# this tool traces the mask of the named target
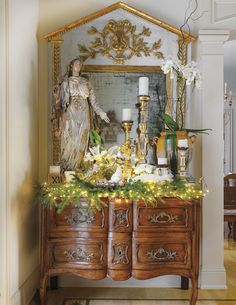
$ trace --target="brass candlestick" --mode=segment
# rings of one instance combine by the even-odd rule
[[[187,173],[187,161],[189,152],[189,148],[184,148],[178,147],[178,173],[181,179],[186,179]]]
[[[123,145],[121,147],[121,152],[124,154],[125,158],[125,163],[123,169],[123,176],[126,180],[127,179],[131,176],[132,172],[131,159],[132,152],[131,143],[131,139],[130,134],[132,129],[133,121],[123,121],[122,124],[122,129],[124,130],[125,134],[125,141]]]
[[[131,145],[131,141],[130,134],[132,129],[133,121],[122,121],[122,129],[124,130],[125,134],[125,141],[124,145],[128,147],[132,146]]]
[[[138,102],[137,107],[139,108],[138,123],[138,127],[137,132],[138,136],[136,142],[136,155],[138,162],[138,164],[141,164],[146,163],[147,147],[148,141],[148,137],[146,134],[147,130],[148,110],[148,103],[150,99],[150,97],[145,95],[140,95],[142,96],[138,96]]]

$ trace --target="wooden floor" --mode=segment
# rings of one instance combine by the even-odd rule
[[[179,289],[147,288],[79,288],[60,288],[60,289],[48,292],[48,305],[62,305],[64,299],[72,297],[88,298],[96,299],[96,301],[91,301],[89,305],[166,305],[188,305],[189,291],[184,291]],[[236,305],[236,242],[230,239],[225,241],[225,266],[227,274],[227,285],[228,289],[222,290],[199,290],[199,296],[197,305]],[[38,305],[38,301],[30,303],[30,305]]]

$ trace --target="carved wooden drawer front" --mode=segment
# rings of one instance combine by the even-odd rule
[[[124,199],[123,201],[119,202],[121,203],[111,202],[109,204],[109,231],[120,232],[131,232],[132,230],[133,225],[132,216],[132,206],[131,202],[127,202],[127,204]]]
[[[108,268],[117,269],[125,269],[130,268],[132,261],[132,255],[131,257],[132,251],[131,234],[127,233],[121,233],[123,234],[117,233],[109,233],[108,246]]]
[[[183,267],[187,269],[191,267],[191,241],[184,238],[175,238],[166,234],[165,239],[156,237],[154,235],[150,238],[133,238],[133,269],[137,269],[150,270],[157,266],[161,266],[167,268],[173,266],[176,268]]]
[[[108,273],[109,277],[115,280],[126,280],[131,277],[132,255],[132,243],[131,234],[129,233],[114,233],[110,232],[109,234],[108,243]]]
[[[182,229],[183,230],[192,230],[192,206],[181,206],[175,205],[175,206],[168,204],[159,204],[156,208],[143,206],[142,204],[134,204],[134,231],[143,231],[178,230]]]
[[[107,254],[106,256],[107,248],[107,244],[105,239],[84,239],[80,238],[75,240],[70,239],[70,240],[65,239],[60,241],[54,240],[50,242],[49,247],[50,266],[54,268],[56,267],[69,268],[92,269],[98,269],[105,268],[107,259]]]
[[[49,220],[48,224],[50,236],[67,237],[67,232],[75,231],[96,232],[107,232],[107,208],[102,208],[101,211],[88,209],[87,206],[78,208],[72,207],[66,208],[63,212],[59,214],[54,211],[56,210],[51,210],[49,215]]]

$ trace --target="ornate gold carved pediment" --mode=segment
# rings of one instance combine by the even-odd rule
[[[145,38],[150,36],[152,34],[149,28],[143,26],[142,32],[137,32],[136,26],[132,24],[128,19],[116,21],[114,20],[109,20],[102,30],[103,31],[99,31],[96,27],[92,26],[88,31],[88,34],[95,36],[93,41],[90,42],[90,46],[79,45],[80,54],[88,58],[88,57],[95,58],[97,54],[101,54],[101,55],[109,58],[117,64],[123,64],[134,56],[140,57],[143,56],[149,56],[152,54],[158,58],[164,58],[163,53],[159,50],[161,47],[161,39],[155,42],[150,46],[149,45]]]
[[[181,32],[180,29],[160,20],[137,9],[122,2],[118,2],[110,6],[104,8],[85,17],[83,17],[57,30],[49,33],[44,36],[44,39],[50,41],[56,36],[61,35],[73,29],[82,25],[98,18],[118,9],[122,9],[152,23],[173,33],[181,37],[184,36],[185,39],[191,41],[189,42],[193,42],[197,39],[195,37],[185,32]]]

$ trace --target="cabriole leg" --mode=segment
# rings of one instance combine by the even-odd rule
[[[192,289],[191,296],[190,305],[195,305],[197,300],[198,292],[198,278],[196,277],[192,277],[191,280],[192,285]]]
[[[47,282],[47,277],[45,274],[44,276],[40,278],[40,299],[41,305],[46,305],[47,297],[47,292],[46,290],[47,286],[46,288]]]

